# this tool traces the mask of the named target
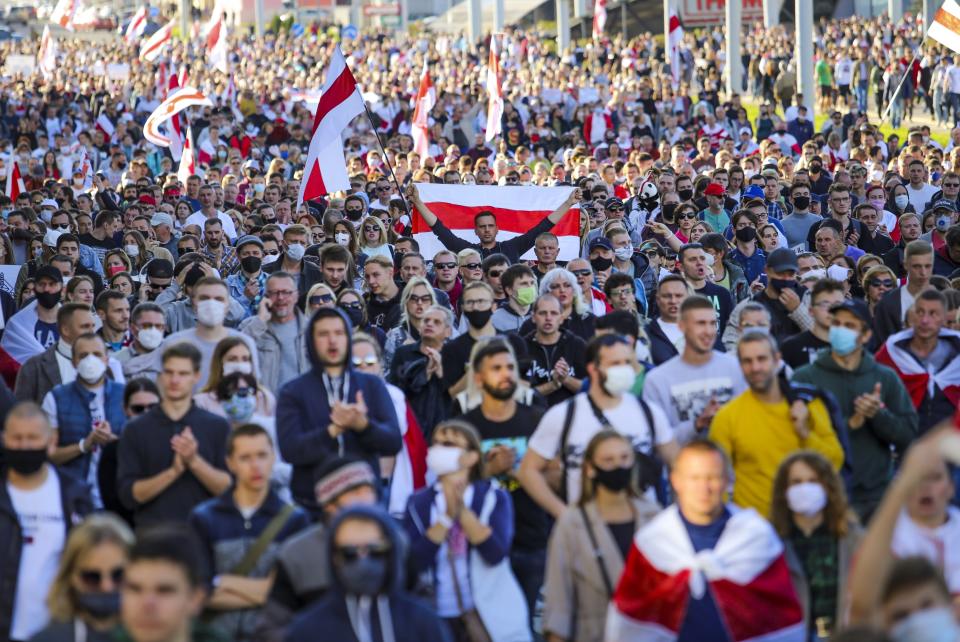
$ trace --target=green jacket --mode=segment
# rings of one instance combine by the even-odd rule
[[[193,642],[230,642],[230,637],[219,629],[213,627],[198,621],[193,624],[190,640]],[[134,642],[133,638],[120,626],[114,631],[113,638],[115,642]]]
[[[884,407],[871,419],[867,419],[860,429],[847,428],[850,436],[850,455],[852,470],[851,500],[854,507],[861,516],[870,513],[878,504],[891,477],[893,460],[890,446],[900,453],[904,452],[918,433],[918,417],[904,385],[893,370],[877,363],[871,354],[864,352],[860,365],[853,371],[844,370],[834,360],[829,349],[823,349],[813,363],[798,369],[792,380],[817,386],[833,394],[838,403],[842,416],[847,420],[854,414],[854,400],[860,395],[872,392],[876,383],[881,383],[881,396]]]

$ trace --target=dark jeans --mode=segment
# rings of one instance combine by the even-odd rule
[[[546,550],[525,550],[513,549],[510,556],[512,570],[519,583],[527,602],[529,616],[532,630],[538,599],[545,575]],[[542,640],[540,636],[535,633],[535,640]]]

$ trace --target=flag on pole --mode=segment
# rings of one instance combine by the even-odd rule
[[[429,156],[429,114],[436,102],[436,92],[431,79],[426,58],[420,78],[420,84],[416,98],[412,127],[412,136],[414,143],[414,151],[422,158]]]
[[[215,6],[212,15],[205,28],[204,33],[208,63],[214,68],[225,74],[227,73],[227,28],[223,17],[223,13],[219,1]]]
[[[593,19],[593,39],[599,39],[602,37],[607,19],[606,0],[595,0]]]
[[[227,104],[238,123],[243,121],[243,115],[239,108],[238,102],[238,98],[235,83],[232,75],[231,74],[224,92],[223,101]]]
[[[56,70],[57,45],[50,32],[49,25],[46,25],[42,34],[39,51],[37,56],[38,66],[44,78],[47,79],[51,78]]]
[[[936,12],[928,30],[927,35],[955,52],[960,54],[960,4],[955,0],[945,0],[942,5]]]
[[[504,241],[521,235],[531,230],[562,205],[574,187],[499,186],[418,184],[418,192],[425,205],[455,235],[473,243],[480,242],[474,231],[474,218],[479,212],[486,211],[495,214],[499,231],[498,240]],[[568,261],[580,256],[579,231],[580,212],[578,207],[574,205],[550,231],[559,238],[559,260]],[[414,211],[412,224],[414,237],[420,245],[423,256],[432,256],[445,247],[418,212]],[[521,260],[536,260],[532,249],[521,256]]]
[[[25,186],[19,168],[18,161],[14,160],[11,154],[10,161],[10,167],[8,167],[7,177],[5,189],[5,195],[15,203],[19,195],[25,191]]]
[[[101,111],[95,122],[95,127],[103,132],[106,141],[111,141],[115,132],[115,126],[105,112]]]
[[[197,171],[193,149],[193,139],[192,128],[188,125],[177,174],[177,179],[185,186],[190,175],[196,175]]]
[[[124,41],[129,44],[139,40],[143,35],[148,23],[148,14],[146,6],[141,6],[132,17],[124,34]]]
[[[177,20],[174,18],[158,30],[141,45],[139,57],[141,61],[153,62],[160,56],[167,44],[171,42],[173,29]]]
[[[497,38],[495,34],[491,35],[486,84],[488,93],[487,118],[485,140],[489,142],[502,132],[502,125],[501,121],[504,107],[500,77],[499,56]]]
[[[341,50],[336,46],[327,69],[323,88],[316,112],[313,129],[297,202],[298,207],[303,201],[313,199],[329,193],[350,188],[341,138],[341,134],[353,118],[365,112],[365,106],[355,79],[347,65]]]
[[[667,39],[668,47],[669,61],[672,79],[672,86],[675,91],[679,87],[681,62],[680,57],[680,46],[683,40],[684,32],[675,9],[671,6],[669,17],[669,31]]]
[[[93,184],[93,167],[86,147],[80,144],[79,149],[78,166],[78,171],[83,174],[83,189],[90,189]]]
[[[159,127],[174,115],[192,106],[201,106],[214,107],[212,101],[194,87],[184,87],[172,93],[150,114],[143,127],[143,136],[150,142],[161,147],[169,147],[171,143],[170,139],[160,134]]]
[[[174,114],[170,119],[169,124],[167,128],[171,135],[170,140],[171,140],[170,149],[172,157],[174,161],[180,161],[184,147],[184,137],[181,125],[181,118],[179,114]],[[167,97],[179,89],[179,80],[177,74],[171,74],[168,80],[168,87],[164,97]]]
[[[50,16],[50,22],[60,25],[63,28],[72,31],[75,29],[75,19],[77,14],[81,9],[81,5],[80,0],[59,0],[53,10]]]

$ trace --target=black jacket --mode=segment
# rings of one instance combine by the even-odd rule
[[[882,255],[883,263],[895,273],[898,278],[902,278],[906,277],[906,269],[904,263],[904,258],[905,246],[902,239],[897,245]]]
[[[650,344],[650,349],[651,359],[655,367],[678,355],[679,353],[676,347],[665,334],[656,319],[652,319],[646,327],[646,331]]]
[[[11,627],[15,601],[20,560],[23,544],[23,537],[18,517],[13,507],[6,485],[6,469],[0,469],[0,474],[4,483],[0,484],[0,639],[6,640]],[[82,482],[58,470],[52,465],[48,465],[50,473],[57,474],[60,482],[63,517],[67,532],[93,510],[89,488]],[[45,596],[36,596],[36,599],[45,599]]]
[[[887,292],[876,305],[874,309],[873,327],[876,341],[880,345],[891,335],[903,329],[903,312],[901,304],[901,290],[905,285]]]

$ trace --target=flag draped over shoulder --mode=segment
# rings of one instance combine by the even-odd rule
[[[729,638],[735,642],[758,640],[765,642],[803,642],[805,633],[802,611],[791,582],[781,543],[771,526],[754,511],[729,507],[732,513],[714,549],[695,552],[675,504],[666,509],[637,532],[608,613],[605,641],[674,642],[680,632],[691,595],[700,598],[709,588],[728,630]]]
[[[574,187],[497,186],[418,184],[419,195],[426,206],[455,235],[474,243],[480,242],[474,231],[474,218],[479,212],[488,211],[495,215],[499,231],[497,239],[503,241],[516,237],[531,229],[563,204]],[[559,261],[571,260],[580,256],[579,233],[580,209],[574,205],[551,231],[559,238]],[[444,246],[416,210],[413,217],[413,233],[424,256],[431,257]],[[532,250],[521,256],[522,260],[536,260]]]
[[[877,362],[892,368],[903,382],[910,396],[914,406],[918,408],[926,395],[933,397],[936,387],[940,388],[951,403],[957,406],[960,402],[960,359],[955,359],[945,365],[940,371],[930,374],[923,365],[918,362],[903,345],[913,337],[913,329],[908,329],[889,336],[875,357]],[[953,342],[960,347],[960,332],[944,328],[940,331],[939,340]]]

